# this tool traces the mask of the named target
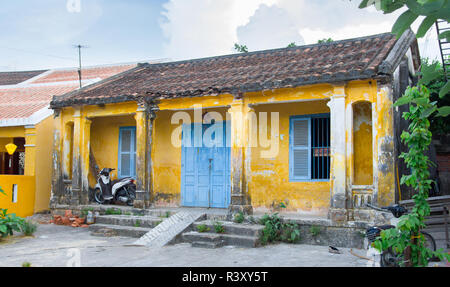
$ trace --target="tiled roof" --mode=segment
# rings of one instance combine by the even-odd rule
[[[75,104],[95,104],[134,101],[144,97],[148,99],[157,99],[190,96],[215,95],[225,93],[233,93],[257,91],[322,83],[374,78],[379,74],[379,69],[397,42],[395,36],[389,33],[329,43],[247,53],[167,63],[141,65],[128,71],[85,88],[54,99],[50,105],[54,108],[69,106]],[[408,41],[412,41],[413,36],[409,35]]]
[[[45,72],[45,70],[40,70],[38,71],[32,71],[12,72],[0,72],[0,86],[3,85],[15,85],[30,79],[36,76]]]
[[[123,72],[132,68],[136,66],[135,64],[129,64],[127,65],[122,65],[91,67],[82,69],[82,79],[94,79],[98,78],[105,79],[119,73]],[[40,77],[31,83],[47,83],[51,82],[53,83],[57,82],[72,81],[78,81],[78,71],[75,69],[68,70],[56,70],[52,71],[46,75]]]
[[[48,107],[53,97],[68,93],[79,88],[77,69],[59,69],[55,70],[28,72],[8,72],[0,73],[0,82],[2,79],[2,74],[5,80],[4,83],[9,85],[0,86],[0,126],[4,125],[5,121],[28,118],[36,113],[45,109]],[[114,75],[133,68],[137,64],[122,64],[115,65],[92,67],[82,68],[82,78],[85,83],[90,83],[108,78]],[[9,79],[15,78],[17,80],[7,82],[6,74],[10,75]]]
[[[49,106],[49,103],[54,95],[61,95],[77,89],[79,87],[76,83],[71,85],[57,86],[41,86],[21,88],[0,89],[0,119],[26,118],[38,111]]]

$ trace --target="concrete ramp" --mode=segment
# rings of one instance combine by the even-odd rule
[[[171,242],[178,235],[187,229],[191,224],[205,216],[205,213],[193,211],[181,211],[177,213],[166,219],[161,223],[152,229],[133,244],[134,245],[144,246],[151,247],[162,247]]]

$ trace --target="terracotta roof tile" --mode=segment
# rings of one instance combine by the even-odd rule
[[[79,88],[78,81],[78,74],[76,69],[67,69],[65,70],[52,70],[45,74],[44,71],[4,73],[0,73],[0,84],[3,76],[4,83],[10,83],[11,85],[7,87],[0,87],[0,120],[23,118],[27,118],[46,107],[48,107],[54,96],[59,96],[75,90]],[[135,64],[128,64],[124,65],[120,65],[102,66],[83,69],[83,79],[105,79],[114,75],[130,69],[136,66]],[[26,85],[15,85],[38,75],[42,75],[34,80],[26,83]],[[9,82],[5,81],[8,77]],[[13,77],[16,80],[12,81]]]
[[[0,72],[0,86],[3,85],[15,85],[30,79],[36,76],[45,72],[47,70],[40,70],[38,71],[31,71],[11,72]]]
[[[396,39],[394,35],[388,33],[371,36],[329,43],[239,54],[175,62],[142,65],[123,73],[85,88],[54,99],[51,106],[55,108],[77,104],[93,104],[135,101],[143,97],[151,99],[157,99],[188,96],[200,96],[213,94],[247,92],[320,83],[372,78],[377,76],[377,69],[396,43]]]

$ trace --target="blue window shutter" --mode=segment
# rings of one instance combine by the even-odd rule
[[[136,169],[135,165],[136,159],[136,127],[122,127],[119,131],[119,143],[118,166],[118,175],[120,178],[125,177],[135,177],[136,173]]]
[[[295,180],[300,179],[311,179],[311,168],[310,170],[311,155],[310,118],[292,118],[290,124],[291,128],[290,129],[290,177]]]

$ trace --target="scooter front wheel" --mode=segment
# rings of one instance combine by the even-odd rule
[[[99,204],[104,204],[105,201],[101,190],[98,188],[96,189],[95,189],[94,193],[94,197],[95,201]]]

